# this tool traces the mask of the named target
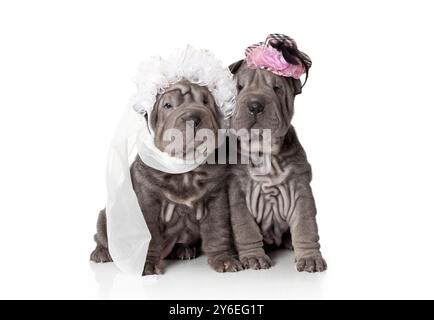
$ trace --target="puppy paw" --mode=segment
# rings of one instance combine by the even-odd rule
[[[163,269],[161,265],[152,263],[150,262],[146,262],[144,268],[142,275],[142,276],[151,275],[159,275],[163,274]]]
[[[259,255],[249,256],[241,258],[241,262],[245,269],[254,269],[252,270],[268,269],[271,267],[272,263],[270,258],[265,254],[261,254]]]
[[[105,248],[101,246],[97,246],[90,256],[90,260],[96,263],[100,263],[111,262],[113,261],[107,248]]]
[[[197,252],[196,247],[183,246],[179,246],[175,248],[171,255],[171,257],[175,259],[186,260],[195,259],[197,256]]]
[[[235,272],[243,270],[243,266],[242,266],[241,262],[231,256],[225,255],[226,256],[221,256],[208,259],[208,262],[213,269],[218,272]]]
[[[297,271],[301,272],[304,271],[311,273],[316,272],[321,272],[326,270],[327,269],[327,265],[325,260],[323,259],[321,255],[316,255],[314,256],[301,258],[296,261],[296,265]]]

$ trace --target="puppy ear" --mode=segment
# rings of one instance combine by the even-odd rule
[[[302,92],[302,88],[303,86],[300,79],[288,78],[288,80],[293,89],[294,93],[294,95],[297,95],[301,93]]]
[[[244,61],[244,59],[238,61],[234,63],[233,63],[228,67],[232,74],[236,74],[236,73],[242,65]]]
[[[150,113],[150,115],[148,115],[148,121],[149,125],[154,132],[155,132],[158,120],[158,107],[159,101],[161,97],[161,94],[157,94],[155,103]]]

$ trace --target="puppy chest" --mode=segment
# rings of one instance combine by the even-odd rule
[[[288,184],[271,185],[251,180],[246,187],[246,201],[248,208],[258,224],[266,228],[270,227],[271,223],[283,224],[287,225],[293,205],[293,198]]]
[[[255,175],[250,172],[249,178],[244,187],[247,207],[261,229],[265,242],[271,242],[280,243],[282,234],[288,229],[289,222],[295,205],[295,189],[289,178],[289,170],[280,167],[275,161],[272,168],[268,175]]]
[[[185,173],[173,178],[168,181],[168,187],[162,190],[162,193],[167,202],[172,203],[175,205],[183,205],[188,207],[193,210],[197,207],[200,206],[200,202],[204,200],[213,184],[208,181],[206,173],[198,173],[192,172],[190,173]]]
[[[190,207],[186,207],[185,205],[181,205],[168,201],[163,201],[162,203],[160,215],[160,221],[167,225],[173,224],[179,220],[185,222],[190,221],[198,224],[202,218],[206,216],[208,212],[207,208],[203,201],[198,202],[194,206]]]
[[[200,235],[200,222],[208,213],[206,205],[202,202],[198,202],[191,208],[168,201],[163,201],[160,216],[161,225],[163,233],[167,236],[178,238],[178,241],[184,243],[188,243],[199,239]]]

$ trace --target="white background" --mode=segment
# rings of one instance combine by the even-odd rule
[[[2,1],[0,5],[0,200],[0,298],[254,298],[434,298],[433,203],[433,122],[434,118],[433,63],[434,51],[431,1],[188,1],[77,1]],[[172,49],[190,44],[212,50],[226,65],[241,58],[246,46],[264,40],[267,33],[285,33],[295,38],[300,46],[313,60],[311,75],[302,95],[296,99],[295,125],[314,170],[313,187],[317,202],[322,249],[330,270],[321,274],[296,273],[292,254],[285,251],[274,254],[276,265],[268,271],[247,271],[235,274],[217,274],[208,267],[204,257],[193,262],[172,262],[161,279],[141,279],[120,274],[112,264],[93,265],[88,262],[97,214],[105,202],[105,162],[110,140],[119,117],[135,88],[131,79],[139,62],[153,54],[165,54]]]

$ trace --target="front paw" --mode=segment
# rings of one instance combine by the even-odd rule
[[[264,269],[268,269],[271,267],[272,263],[270,258],[265,254],[257,254],[259,255],[248,256],[241,258],[241,262],[244,267],[244,268],[249,269],[257,270]]]
[[[176,247],[175,247],[171,255],[172,258],[177,259],[184,260],[189,259],[187,260],[195,259],[197,255],[197,252],[196,247],[182,246],[178,246]]]
[[[223,255],[225,256],[220,256],[207,259],[209,264],[215,271],[220,272],[235,272],[243,270],[243,267],[240,261],[228,255]]]
[[[142,276],[151,275],[159,275],[163,274],[163,269],[161,265],[162,264],[157,264],[150,262],[146,262],[144,268],[142,275]]]
[[[327,264],[325,260],[323,259],[321,255],[313,255],[315,256],[302,257],[304,258],[297,259],[296,264],[297,271],[301,272],[304,271],[311,273],[325,271],[327,268]]]
[[[111,262],[113,261],[107,248],[105,248],[101,246],[97,246],[90,256],[90,260],[96,263],[100,263]]]

